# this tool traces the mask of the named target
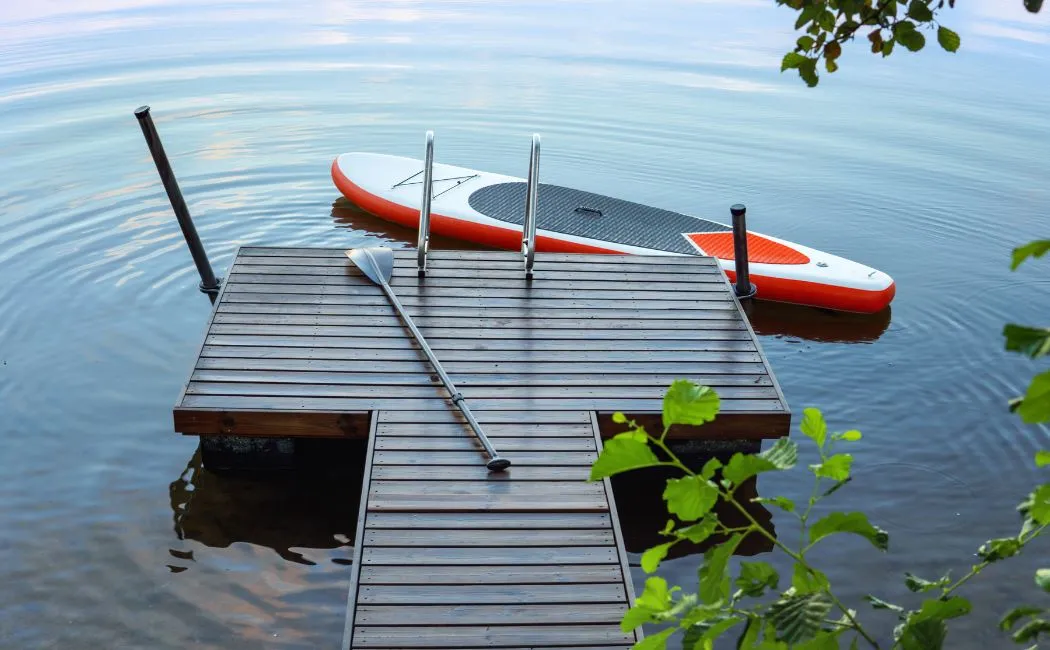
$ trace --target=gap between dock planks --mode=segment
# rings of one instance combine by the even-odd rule
[[[435,412],[374,412],[342,648],[504,648],[578,646],[627,648],[641,637],[621,632],[618,623],[635,598],[609,481],[587,482],[589,468],[601,445],[595,414],[579,410],[544,414],[543,421],[510,423],[481,421],[498,449],[515,463],[505,474],[491,474],[483,467],[484,455],[468,427]]]

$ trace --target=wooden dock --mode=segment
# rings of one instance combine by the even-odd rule
[[[194,369],[174,410],[175,430],[189,435],[368,438],[365,478],[355,545],[344,648],[627,647],[637,640],[617,625],[634,594],[609,483],[585,482],[602,440],[619,432],[610,415],[619,410],[642,420],[658,421],[664,391],[674,378],[689,378],[717,389],[723,412],[708,426],[672,430],[677,438],[771,438],[786,435],[791,415],[775,378],[717,263],[711,258],[540,254],[532,281],[525,280],[518,253],[482,251],[431,252],[427,277],[416,277],[414,250],[397,251],[392,285],[501,453],[515,464],[504,474],[488,474],[481,449],[383,294],[346,260],[343,249],[240,248],[210,320]]]

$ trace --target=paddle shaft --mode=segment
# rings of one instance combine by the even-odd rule
[[[461,411],[492,461],[497,461],[502,459],[491,444],[467,405],[463,396],[458,390],[444,370],[439,361],[387,282],[383,280],[380,285],[428,358],[431,364],[438,374],[442,382],[452,397],[452,401]]]

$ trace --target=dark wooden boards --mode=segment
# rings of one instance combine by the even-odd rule
[[[602,426],[616,410],[642,415],[659,413],[665,388],[676,378],[687,378],[717,390],[723,413],[713,422],[684,436],[765,438],[785,435],[791,414],[760,347],[716,260],[704,257],[544,254],[537,259],[533,280],[525,280],[519,254],[503,251],[432,251],[426,277],[417,277],[413,250],[396,250],[392,286],[475,411],[541,412],[564,410],[599,413]],[[341,437],[366,435],[369,412],[419,412],[449,410],[450,403],[443,386],[383,293],[347,260],[343,249],[242,247],[235,257],[205,333],[196,363],[174,410],[175,430],[192,435],[298,436]],[[380,460],[402,451],[444,450],[470,454],[461,441],[433,440],[421,449],[416,442],[386,443],[376,450]],[[534,469],[535,479],[555,481],[560,472]],[[512,448],[526,454],[541,442],[522,441]],[[383,469],[383,476],[402,476],[403,472]]]
[[[350,594],[343,648],[457,648],[630,647],[639,637],[619,631],[618,623],[633,601],[631,581],[608,481],[587,481],[600,441],[595,415],[586,411],[540,411],[515,413],[518,423],[505,422],[497,410],[477,414],[499,451],[514,463],[505,473],[489,473],[484,466],[485,456],[469,428],[441,411],[378,411],[373,420],[354,566],[358,569]]]

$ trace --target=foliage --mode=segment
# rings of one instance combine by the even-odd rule
[[[758,523],[740,488],[762,473],[788,471],[798,467],[798,443],[785,437],[758,454],[735,453],[726,464],[712,458],[697,472],[683,463],[666,444],[667,433],[673,425],[711,421],[718,415],[719,403],[713,390],[680,380],[673,382],[664,400],[662,434],[654,435],[619,413],[613,419],[629,429],[610,440],[591,469],[592,481],[644,467],[673,467],[682,475],[668,479],[662,496],[671,517],[661,534],[669,540],[644,552],[641,566],[648,575],[655,572],[672,547],[683,542],[714,542],[704,553],[695,594],[651,574],[642,593],[620,621],[625,633],[647,623],[662,626],[633,647],[644,650],[666,649],[672,636],[680,634],[682,650],[711,650],[719,636],[735,635],[738,650],[765,649],[829,650],[844,647],[888,647],[904,650],[940,650],[946,643],[949,622],[972,612],[970,602],[956,592],[990,565],[1018,554],[1050,525],[1050,483],[1039,487],[1018,508],[1023,523],[1015,536],[987,541],[978,551],[979,560],[958,580],[947,575],[931,580],[908,573],[902,579],[909,590],[924,596],[918,609],[908,609],[870,594],[866,599],[873,609],[892,611],[899,619],[891,645],[883,645],[864,627],[856,610],[848,608],[835,594],[828,577],[813,564],[821,544],[836,536],[849,535],[863,539],[877,551],[887,551],[890,536],[860,512],[832,512],[817,519],[814,506],[849,482],[853,458],[847,449],[863,438],[858,430],[831,433],[819,409],[805,408],[799,428],[819,452],[819,462],[807,466],[814,482],[808,502],[797,504],[783,496],[750,500],[779,508],[798,520],[801,534],[793,545],[783,540]],[[742,562],[735,572],[730,561],[739,544],[750,534],[764,537],[793,564],[791,577],[781,576],[768,561]],[[1013,638],[1026,643],[1050,632],[1050,614],[1037,607],[1015,609],[1002,620],[1003,630],[1020,625]],[[713,510],[719,499],[743,518],[747,525],[728,525]],[[1037,584],[1050,590],[1049,568],[1036,574]],[[1043,452],[1037,459],[1037,465],[1050,464],[1050,454]]]
[[[804,33],[796,40],[796,47],[783,58],[781,71],[794,69],[811,88],[819,83],[818,66],[822,61],[827,72],[832,73],[839,69],[838,61],[843,52],[843,47],[860,35],[868,40],[872,54],[889,57],[899,45],[911,52],[918,52],[927,45],[926,32],[935,38],[942,49],[954,53],[961,47],[961,36],[939,22],[939,18],[945,8],[953,8],[956,0],[776,0],[778,5],[790,8],[796,13],[795,29]],[[1041,9],[1042,0],[1024,0],[1024,7],[1034,14]]]

